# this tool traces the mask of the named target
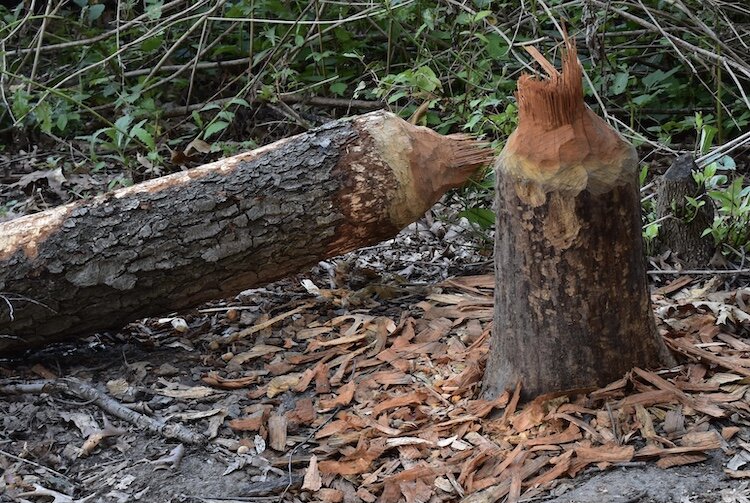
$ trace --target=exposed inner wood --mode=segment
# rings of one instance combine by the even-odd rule
[[[562,71],[550,73],[548,80],[528,75],[521,76],[516,94],[519,110],[519,127],[509,138],[503,154],[503,169],[520,180],[516,190],[523,199],[534,205],[542,204],[545,194],[554,190],[565,190],[577,193],[585,189],[595,194],[604,192],[628,179],[637,162],[635,150],[601,119],[588,108],[583,100],[582,71],[574,45],[569,41],[565,43],[567,50],[562,59]],[[555,68],[549,63],[542,66],[549,72]]]
[[[603,385],[620,378],[634,366],[657,366],[670,359],[666,349],[658,337],[651,310],[644,265],[635,149],[584,105],[581,68],[572,43],[568,39],[559,74],[548,61],[542,65],[551,75],[546,81],[524,76],[518,82],[519,124],[497,161],[495,266],[496,274],[494,329],[483,385],[486,398],[496,397],[520,383],[523,399],[555,391]]]

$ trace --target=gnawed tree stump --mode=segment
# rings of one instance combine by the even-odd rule
[[[715,246],[711,235],[703,236],[703,231],[711,226],[714,217],[711,203],[706,194],[704,187],[698,186],[692,175],[692,171],[697,168],[691,154],[686,154],[677,158],[658,182],[657,203],[657,219],[662,221],[659,229],[658,240],[661,250],[670,250],[689,267],[705,267],[714,255]],[[698,202],[704,202],[701,207],[688,203],[687,197],[693,198]]]
[[[568,41],[561,74],[535,50],[529,50],[550,76],[546,81],[523,75],[518,82],[519,125],[496,162],[496,203],[497,207],[495,261],[496,276],[494,329],[483,385],[484,394],[489,398],[521,383],[524,399],[548,392],[598,386],[619,378],[634,366],[655,367],[669,356],[657,334],[647,287],[642,247],[639,192],[637,184],[637,159],[635,149],[590,110],[583,101],[582,73],[573,44]]]
[[[233,295],[244,289],[290,275],[330,257],[390,238],[429,209],[449,188],[461,185],[479,166],[490,161],[492,150],[461,136],[442,136],[426,128],[413,126],[387,112],[376,112],[348,120],[339,120],[312,131],[246,153],[106,194],[0,224],[0,354],[121,325],[136,319],[190,307],[207,300]]]

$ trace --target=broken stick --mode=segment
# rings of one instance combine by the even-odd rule
[[[177,423],[168,424],[158,419],[152,418],[126,407],[95,388],[75,378],[61,378],[53,380],[43,380],[30,382],[11,380],[0,381],[0,394],[47,393],[66,394],[90,401],[106,412],[145,430],[162,435],[166,438],[175,439],[188,444],[205,444],[206,438],[202,435],[194,432]]]

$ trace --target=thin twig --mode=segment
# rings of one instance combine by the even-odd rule
[[[288,469],[289,481],[287,486],[279,497],[278,501],[281,502],[293,483],[292,472],[292,459],[295,452],[301,447],[311,440],[315,434],[319,431],[335,417],[341,409],[341,406],[337,406],[329,417],[322,423],[312,431],[310,433],[304,440],[296,445],[290,452],[288,456]]]
[[[65,475],[55,470],[31,460],[20,457],[6,451],[0,449],[0,455],[2,455],[16,460],[22,462],[26,463],[44,470],[49,472],[63,479],[70,481],[71,479]]]
[[[124,30],[136,25],[149,18],[150,14],[147,12],[140,15],[122,26],[90,38],[44,46],[39,49],[40,52],[54,52],[73,47],[88,46],[107,39],[116,34],[118,30]],[[8,56],[16,56],[34,52],[35,49],[28,48],[8,51],[4,54]],[[175,0],[161,6],[162,12],[168,11],[173,7],[186,2],[183,0]],[[19,29],[33,13],[35,1],[32,1],[26,18],[19,23]],[[3,39],[3,42],[10,39],[15,33],[16,29]],[[185,13],[184,9],[181,14]]]
[[[51,380],[29,382],[13,380],[0,381],[0,394],[41,393],[64,393],[72,395],[84,400],[92,400],[98,407],[112,415],[148,431],[159,434],[167,438],[173,438],[188,444],[202,444],[206,442],[206,438],[202,435],[194,432],[179,424],[168,424],[161,420],[149,417],[123,406],[122,404],[91,386],[77,379],[68,377]]]
[[[744,269],[727,270],[721,269],[711,269],[689,270],[667,269],[663,270],[655,269],[646,271],[648,274],[655,275],[665,274],[674,275],[674,274],[681,275],[722,275],[745,274],[750,274],[750,268],[746,268]]]

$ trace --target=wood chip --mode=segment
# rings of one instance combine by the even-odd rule
[[[284,350],[282,347],[263,344],[257,344],[247,351],[235,355],[227,364],[239,367],[251,360],[255,359]]]
[[[528,447],[542,445],[554,445],[571,442],[581,439],[582,437],[580,429],[577,425],[571,423],[566,430],[560,433],[533,438],[524,443]]]
[[[735,479],[741,479],[750,478],[750,470],[733,470],[725,468],[724,471],[727,475],[728,476]]]
[[[734,426],[727,426],[722,428],[721,433],[722,438],[727,441],[732,439],[741,429],[740,427]]]
[[[237,431],[260,431],[261,427],[263,427],[268,413],[264,410],[260,410],[248,416],[241,418],[231,420],[227,423],[231,429]]]
[[[721,408],[711,403],[705,402],[701,400],[693,398],[680,390],[674,385],[652,372],[650,372],[637,368],[632,371],[642,378],[654,385],[658,388],[667,391],[671,391],[682,404],[704,413],[712,417],[723,417],[725,414]]]
[[[318,491],[322,486],[322,479],[318,467],[317,455],[312,455],[304,476],[302,488],[303,490]]]
[[[635,453],[635,458],[644,458],[657,456],[661,457],[669,455],[702,452],[721,448],[722,439],[718,433],[713,430],[708,432],[697,432],[690,440],[688,445],[670,448],[663,448],[651,445],[645,447]],[[683,441],[686,439],[683,436]]]
[[[249,375],[234,379],[229,379],[223,378],[214,372],[211,372],[206,375],[202,376],[201,381],[205,384],[222,389],[229,390],[239,389],[247,387],[252,384],[258,382],[260,377],[268,374],[267,371],[262,370],[260,371],[252,371],[248,372]]]
[[[656,465],[660,468],[664,469],[676,466],[698,463],[706,460],[708,456],[701,454],[678,454],[674,455],[668,455],[663,457],[656,462]]]
[[[394,408],[423,403],[427,396],[426,392],[416,391],[415,392],[409,393],[391,398],[377,404],[372,410],[373,417],[376,417],[383,412]]]
[[[242,339],[268,328],[281,321],[289,317],[299,313],[315,305],[315,303],[311,302],[310,303],[306,303],[296,308],[281,314],[268,320],[255,325],[255,326],[244,329],[230,337],[227,342],[234,342],[240,339]]]
[[[273,415],[268,418],[268,426],[269,446],[276,451],[282,452],[286,451],[287,431],[288,421],[285,415]]]
[[[677,339],[670,339],[666,338],[665,342],[676,350],[697,358],[711,363],[732,371],[745,377],[750,377],[750,370],[732,362],[726,358],[714,354],[710,352],[696,347],[684,337]]]
[[[339,406],[348,405],[352,400],[356,389],[356,385],[354,381],[350,381],[345,385],[339,388],[339,393],[334,399],[320,399],[320,406],[322,410],[329,410]]]

